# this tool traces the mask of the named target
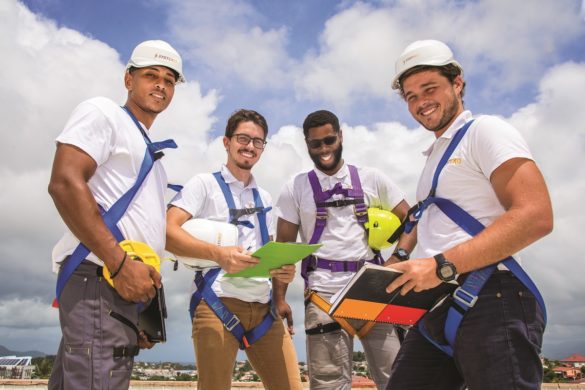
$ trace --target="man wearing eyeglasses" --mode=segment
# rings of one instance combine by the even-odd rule
[[[215,261],[221,269],[209,269],[196,273],[195,277],[197,290],[192,297],[203,295],[203,299],[190,305],[193,316],[193,339],[199,375],[198,388],[213,390],[231,389],[231,378],[238,348],[244,349],[251,363],[266,387],[272,389],[302,389],[296,354],[291,337],[281,320],[274,318],[270,303],[271,280],[267,278],[248,278],[224,277],[225,273],[235,273],[257,264],[259,260],[249,255],[273,236],[274,226],[271,210],[272,200],[268,192],[257,186],[251,170],[261,157],[265,146],[268,127],[265,118],[253,110],[238,110],[230,117],[227,124],[223,143],[227,153],[227,163],[215,174],[199,174],[192,178],[171,202],[167,214],[167,249],[176,255]],[[234,223],[238,228],[238,246],[223,247],[197,239],[186,232],[181,226],[191,218],[201,218],[216,221]],[[271,271],[272,278],[286,285],[294,279],[295,265],[286,265]],[[213,296],[209,297],[205,285],[210,286]],[[242,338],[237,329],[241,329],[246,335]]]
[[[310,113],[302,124],[308,152],[315,165],[314,170],[297,175],[285,185],[277,202],[279,217],[277,227],[277,241],[296,241],[298,232],[303,242],[324,244],[313,256],[303,261],[302,273],[305,280],[305,331],[307,335],[307,355],[311,389],[350,389],[352,382],[353,335],[360,337],[368,361],[369,369],[378,389],[385,388],[393,361],[399,348],[399,340],[392,324],[368,323],[364,321],[348,321],[349,325],[336,322],[327,314],[326,310],[330,297],[343,287],[366,261],[380,264],[382,260],[380,255],[369,248],[364,223],[364,213],[367,207],[375,207],[390,210],[402,220],[409,209],[402,191],[387,177],[376,169],[353,166],[345,163],[342,157],[343,134],[336,115],[325,110]],[[274,300],[280,315],[286,318],[290,332],[293,326],[291,307],[285,302],[286,285],[276,281],[274,285]],[[398,243],[398,249],[389,261],[394,262],[405,259],[414,245],[405,234]]]

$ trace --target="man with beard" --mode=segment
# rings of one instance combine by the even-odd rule
[[[326,110],[321,110],[309,114],[302,125],[309,155],[315,164],[315,169],[296,176],[284,186],[277,204],[279,215],[277,230],[277,241],[295,241],[299,232],[303,242],[324,244],[315,254],[304,260],[302,272],[306,286],[305,326],[307,337],[307,355],[311,389],[351,389],[352,379],[353,336],[357,334],[361,339],[372,376],[379,390],[386,385],[394,358],[399,348],[399,340],[392,325],[383,323],[374,324],[363,321],[336,322],[326,312],[330,297],[340,290],[366,261],[381,264],[382,258],[369,247],[364,223],[367,218],[367,207],[376,207],[391,211],[401,219],[405,217],[408,207],[401,190],[388,178],[378,170],[370,168],[359,168],[346,164],[342,158],[343,135],[336,115]],[[286,285],[276,282],[274,289],[274,299],[280,314],[286,318],[291,332],[293,324],[291,308],[285,301]],[[408,252],[415,245],[404,236],[400,241],[390,263],[408,258]]]
[[[418,185],[417,196],[420,206],[415,215],[418,245],[416,258],[393,266],[405,273],[388,286],[388,291],[402,286],[402,292],[430,289],[441,283],[457,279],[461,286],[455,294],[421,320],[418,327],[410,329],[395,362],[387,389],[540,389],[542,368],[539,356],[546,317],[542,296],[513,257],[519,251],[550,232],[553,224],[551,203],[545,182],[523,138],[515,128],[495,116],[482,115],[475,117],[464,109],[463,100],[465,85],[462,66],[454,59],[451,49],[442,42],[434,40],[415,41],[407,47],[397,60],[393,88],[399,90],[414,118],[435,135],[435,141],[425,153],[427,160]]]
[[[267,389],[302,389],[296,354],[291,337],[281,320],[274,317],[270,302],[271,280],[267,278],[250,278],[224,277],[225,273],[235,273],[257,264],[259,260],[249,255],[272,238],[274,227],[271,208],[272,201],[268,192],[258,186],[250,170],[258,161],[265,147],[268,128],[265,118],[257,112],[250,110],[240,110],[231,115],[227,123],[223,144],[227,152],[227,164],[214,174],[199,174],[192,178],[171,202],[167,214],[167,249],[176,255],[215,261],[220,268],[215,268],[198,271],[195,277],[196,290],[191,300],[193,330],[192,334],[199,376],[197,388],[211,390],[231,390],[231,379],[238,346],[245,351],[251,363]],[[221,247],[195,238],[183,229],[182,225],[193,217],[235,224],[238,228],[238,246]],[[295,265],[286,265],[278,269],[271,270],[271,277],[287,285],[294,279]]]
[[[68,230],[53,249],[53,271],[59,271],[57,287],[59,302],[59,318],[63,334],[49,383],[48,389],[128,389],[134,359],[140,347],[153,347],[142,332],[138,334],[138,302],[145,302],[155,296],[155,287],[161,287],[161,276],[153,267],[139,261],[132,261],[118,242],[125,239],[147,243],[161,258],[164,253],[166,174],[160,160],[162,147],[176,147],[172,141],[150,142],[149,130],[158,114],[165,110],[173,99],[176,83],[184,81],[181,57],[168,43],[158,40],[149,40],[139,44],[133,51],[124,76],[127,98],[124,107],[105,97],[96,97],[78,104],[58,139],[49,188],[49,192]],[[111,287],[103,277],[104,265],[108,268],[115,287]]]

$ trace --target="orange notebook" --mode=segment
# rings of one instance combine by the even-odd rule
[[[398,289],[390,293],[386,293],[386,287],[402,273],[384,266],[367,264],[360,269],[343,289],[332,297],[329,314],[334,317],[350,318],[381,322],[385,322],[402,325],[413,325],[427,312],[456,288],[458,284],[452,283],[442,283],[435,288],[419,292],[411,291],[403,297]]]

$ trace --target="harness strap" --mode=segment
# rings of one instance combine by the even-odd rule
[[[465,313],[475,305],[481,290],[489,278],[497,268],[496,264],[491,265],[469,273],[464,283],[454,291],[452,302],[447,314],[444,331],[448,345],[438,344],[429,334],[424,325],[424,321],[419,321],[419,330],[430,342],[449,355],[453,357],[453,350],[458,329]],[[417,205],[417,209],[413,214],[415,221],[408,220],[406,225],[414,226],[420,218],[429,205],[434,204],[455,223],[471,236],[478,234],[486,227],[467,212],[450,200],[435,196],[439,175],[457,146],[474,120],[466,123],[455,135],[447,148],[436,169],[433,178],[431,189],[427,198]],[[533,294],[542,310],[545,323],[547,319],[546,310],[543,298],[534,283],[512,256],[499,262],[507,267]]]
[[[138,355],[140,350],[140,348],[136,345],[131,345],[127,346],[118,346],[113,348],[113,357],[115,358],[134,357]]]
[[[171,139],[159,142],[151,142],[146,133],[134,115],[125,107],[123,107],[136,125],[142,134],[146,144],[146,148],[143,160],[136,181],[132,187],[106,211],[102,213],[102,217],[106,225],[118,241],[122,241],[124,238],[116,225],[125,213],[127,209],[154,165],[155,160],[162,157],[161,150],[168,148],[177,148],[176,143]],[[69,259],[62,267],[58,275],[56,290],[56,299],[58,300],[66,283],[82,261],[88,256],[91,251],[82,243],[80,242],[71,255]]]
[[[113,318],[117,320],[131,329],[136,333],[137,337],[139,337],[139,330],[136,325],[129,320],[124,316],[118,313],[111,310],[110,310],[108,314]]]
[[[272,209],[272,206],[264,208],[259,192],[256,188],[252,188],[252,191],[255,204],[255,208],[246,208],[238,209],[236,208],[233,196],[229,187],[225,180],[219,171],[212,174],[214,176],[223,194],[229,209],[229,223],[243,226],[254,229],[254,225],[249,221],[239,221],[239,218],[246,215],[256,214],[260,225],[260,230],[263,243],[264,244],[269,241],[269,236],[266,221],[266,213]]]
[[[336,183],[330,190],[323,191],[320,184],[315,170],[308,171],[308,179],[311,186],[316,207],[316,216],[314,229],[309,244],[315,244],[319,242],[327,224],[328,214],[327,207],[344,207],[350,205],[354,205],[354,213],[359,224],[365,229],[365,224],[367,221],[367,207],[364,200],[364,195],[358,172],[356,167],[352,165],[348,165],[351,182],[351,188],[344,189],[341,182]],[[308,284],[308,273],[318,268],[328,269],[332,272],[349,271],[355,272],[363,265],[363,261],[349,262],[345,262],[322,259],[318,259],[314,256],[308,256],[301,262],[301,274],[305,282],[305,288]],[[379,264],[383,263],[380,253],[374,250],[376,255],[372,262]],[[343,199],[328,201],[333,195],[344,195]]]
[[[332,332],[340,328],[342,328],[352,337],[357,335],[360,338],[364,337],[375,324],[373,321],[368,321],[358,330],[351,325],[346,319],[342,318],[332,317],[336,322],[331,324],[338,324],[339,327],[329,324],[321,325],[321,324],[316,327],[306,331],[306,334],[316,334]],[[328,301],[323,298],[315,291],[311,291],[306,300],[312,302],[320,309],[327,313],[329,312],[331,305]]]
[[[384,262],[381,256],[376,256],[370,260],[346,261],[341,261],[325,259],[310,255],[305,263],[306,269],[301,271],[307,274],[318,268],[328,270],[331,272],[357,272],[366,263],[370,263],[380,265]]]
[[[259,324],[252,329],[247,331],[240,323],[240,319],[227,308],[213,290],[212,286],[222,269],[215,268],[207,271],[204,276],[202,271],[197,271],[194,279],[197,289],[192,295],[190,301],[189,309],[191,320],[193,320],[196,308],[203,298],[225,327],[237,339],[242,350],[248,348],[258,340],[269,330],[277,316],[270,302],[270,310]],[[229,209],[229,223],[236,225],[241,225],[250,228],[254,228],[254,225],[248,221],[239,221],[240,216],[256,214],[259,224],[262,240],[262,244],[266,244],[269,240],[268,229],[266,219],[266,213],[272,209],[272,207],[264,207],[259,192],[256,188],[252,188],[253,195],[255,204],[255,208],[249,208],[237,209],[230,188],[219,171],[213,174],[223,194]]]
[[[195,272],[195,282],[197,289],[191,296],[189,311],[193,321],[196,309],[202,298],[223,324],[226,329],[238,340],[240,349],[244,350],[253,344],[263,336],[270,328],[276,316],[272,308],[258,325],[252,329],[248,331],[241,324],[240,319],[227,308],[213,291],[211,287],[219,274],[221,268],[215,268],[209,270],[204,277],[202,271]]]

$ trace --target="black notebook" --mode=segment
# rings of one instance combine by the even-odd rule
[[[404,296],[400,295],[400,288],[387,294],[386,287],[394,280],[401,275],[401,272],[382,266],[367,264],[361,268],[341,291],[332,297],[329,314],[336,317],[359,319],[380,322],[385,322],[403,325],[413,325],[427,312],[457,287],[457,283],[442,283],[435,288],[418,292],[410,291]]]
[[[165,320],[167,317],[163,286],[157,290],[156,296],[151,301],[148,307],[143,311],[141,313],[139,317],[139,329],[143,330],[150,341],[155,343],[160,342],[166,342],[166,337]]]

